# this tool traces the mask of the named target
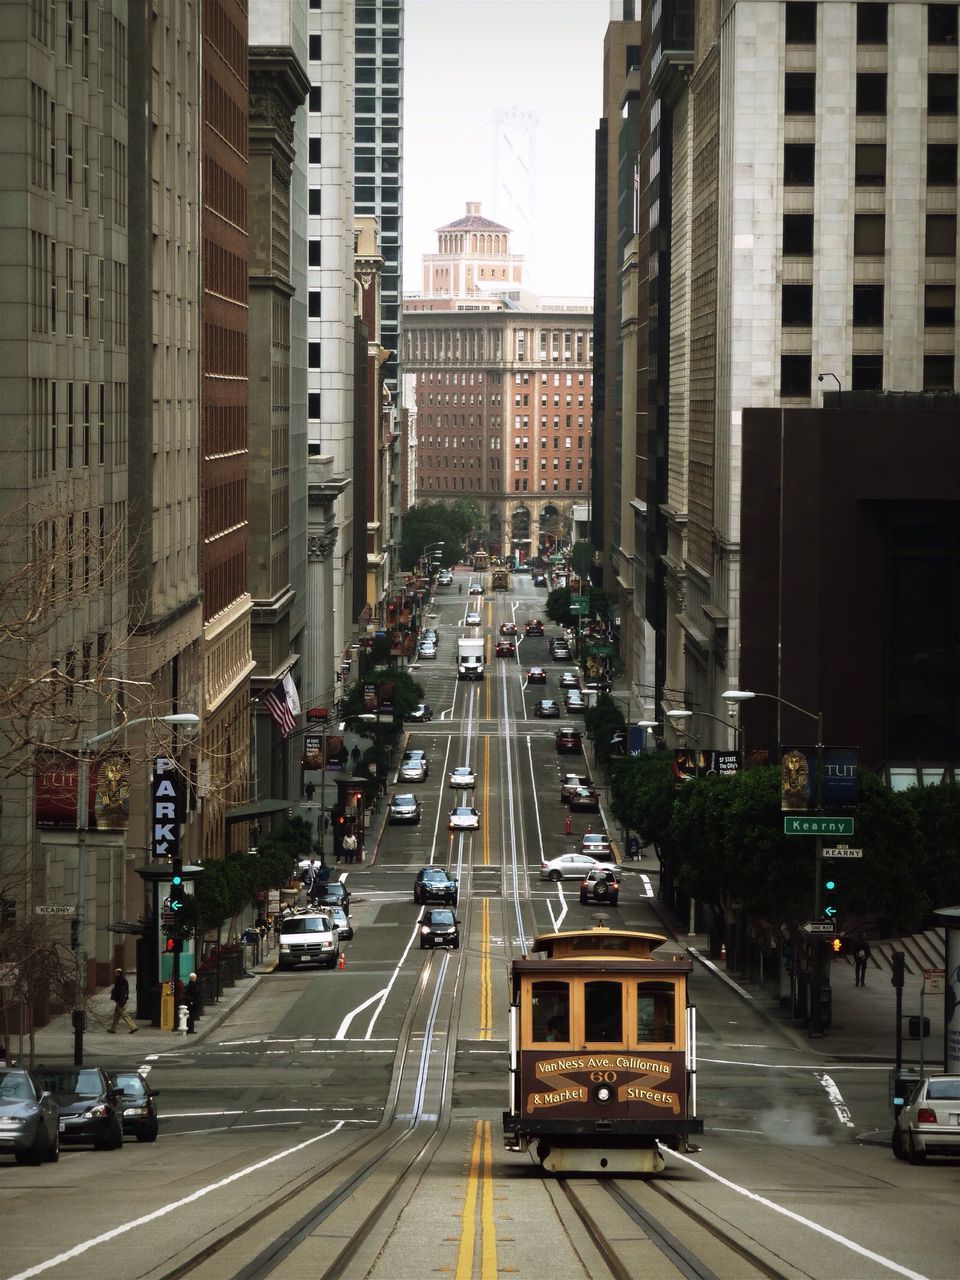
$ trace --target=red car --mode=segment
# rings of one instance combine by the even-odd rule
[[[526,672],[527,684],[545,684],[547,679],[545,670],[541,667],[532,667]]]
[[[525,631],[528,636],[544,636],[544,629],[542,621],[535,619],[529,619],[526,624]]]
[[[515,646],[510,640],[499,640],[496,646],[496,657],[512,657],[515,653]]]
[[[514,622],[505,622],[500,624],[499,633],[502,636],[517,636],[517,628]]]

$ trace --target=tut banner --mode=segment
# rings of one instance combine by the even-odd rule
[[[816,807],[816,793],[817,753],[815,746],[785,748],[781,757],[781,812],[813,811]],[[858,753],[856,748],[822,747],[822,762],[821,808],[829,810],[856,808],[858,794],[857,785]]]

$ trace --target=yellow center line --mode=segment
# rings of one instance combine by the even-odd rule
[[[484,897],[481,901],[480,981],[479,1040],[488,1040],[492,1039],[492,996],[490,954],[490,922],[489,899]]]
[[[463,1209],[460,1242],[455,1276],[457,1280],[468,1280],[472,1277],[475,1234],[475,1209],[477,1196],[482,1136],[482,1123],[479,1119],[476,1123]]]
[[[490,744],[489,737],[485,736],[483,740],[483,781],[482,785],[483,803],[483,812],[486,813],[489,805],[489,748]],[[489,865],[490,861],[489,842],[489,822],[484,820],[483,827],[482,856],[483,865]]]
[[[461,1232],[455,1276],[455,1280],[472,1280],[476,1235],[476,1221],[478,1214],[478,1199],[481,1230],[480,1280],[496,1280],[497,1274],[496,1238],[493,1210],[492,1148],[489,1122],[476,1120],[463,1208]]]
[[[484,1121],[483,1169],[481,1189],[481,1223],[482,1227],[481,1248],[481,1280],[496,1280],[497,1269],[496,1239],[493,1212],[493,1196],[492,1155],[490,1121]]]

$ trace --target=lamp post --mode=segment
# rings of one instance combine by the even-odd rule
[[[816,722],[815,769],[815,781],[814,800],[816,814],[822,813],[823,793],[823,760],[824,752],[822,711],[810,711],[779,696],[767,693],[731,689],[722,693],[721,697],[729,703],[738,703],[758,697],[768,698],[805,716]],[[810,1034],[814,1037],[822,1037],[824,1031],[820,1003],[822,975],[822,937],[818,934],[812,938],[813,960],[813,979],[811,997]],[[822,835],[818,833],[815,837],[815,863],[814,920],[819,921],[821,906],[821,881],[823,857],[823,844]]]
[[[83,1067],[83,1053],[85,1010],[85,959],[84,936],[86,857],[86,836],[88,825],[90,749],[99,743],[114,737],[123,730],[146,723],[163,723],[171,725],[196,726],[201,720],[195,713],[174,713],[159,717],[143,716],[87,738],[77,750],[77,778],[76,821],[78,856],[77,906],[75,916],[77,938],[76,961],[75,998],[73,1017],[74,1041],[74,1066]]]
[[[741,731],[740,726],[733,722],[704,711],[694,711],[686,709],[677,709],[664,712],[666,717],[676,722],[679,731],[680,723],[694,716],[709,718],[721,724],[726,728],[732,730],[734,737],[735,750],[739,749]]]

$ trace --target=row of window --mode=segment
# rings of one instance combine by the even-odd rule
[[[810,398],[812,387],[812,356],[808,354],[782,354],[780,362],[780,396]],[[924,355],[923,360],[923,392],[951,391],[955,390],[955,361],[953,355]],[[883,358],[881,354],[853,355],[849,385],[852,390],[883,390]]]
[[[886,187],[887,146],[883,143],[856,143],[855,147],[854,166],[854,184],[858,187]],[[815,182],[816,148],[814,143],[794,143],[784,143],[783,154],[784,186],[789,187],[813,187]],[[927,149],[927,186],[956,186],[957,159],[955,143],[945,144],[930,144]]]
[[[124,464],[127,459],[127,384],[113,383],[109,405],[107,384],[75,383],[71,381],[64,384],[49,379],[33,378],[30,383],[31,471],[34,480],[47,477],[62,468],[68,470],[106,464]]]
[[[883,327],[885,288],[883,283],[854,285],[852,296],[852,327]],[[781,294],[781,323],[783,327],[811,327],[813,322],[813,284],[783,284]],[[924,298],[924,327],[951,327],[955,324],[956,301],[956,286],[952,284],[926,284]]]
[[[71,245],[58,249],[57,242],[35,231],[30,232],[29,283],[30,327],[33,334],[54,335],[62,322],[65,335],[106,342],[108,320],[112,321],[112,347],[122,349],[127,345],[127,264],[108,261],[75,251]]]
[[[855,78],[855,112],[857,116],[885,116],[887,112],[887,72],[857,72]],[[814,116],[816,112],[816,72],[786,72],[784,78],[784,113],[788,116]],[[957,73],[927,73],[927,115],[955,117],[957,113]]]
[[[529,407],[530,399],[529,393],[518,394],[514,398],[514,407]],[[549,397],[543,393],[540,398],[540,408],[547,408]],[[585,407],[585,397],[582,393],[577,395],[577,406],[581,408]],[[565,398],[565,406],[569,408],[573,406],[573,397],[570,393]],[[559,395],[553,395],[553,407],[559,408],[561,399]]]
[[[456,477],[443,476],[438,478],[435,486],[433,476],[424,476],[422,472],[419,477],[418,489],[421,493],[425,491],[446,491],[467,490],[481,492],[485,489],[492,492],[502,491],[502,485],[499,479],[489,478],[485,487],[482,479],[477,479],[460,477],[459,487]],[[514,482],[514,492],[528,492],[528,478],[516,478]],[[563,484],[563,492],[574,492],[571,479],[566,477]],[[574,491],[584,492],[584,480],[578,477]],[[539,492],[548,492],[548,482],[541,478],[539,486]],[[551,492],[560,492],[560,483],[558,479],[553,479]]]
[[[787,0],[785,7],[785,43],[789,45],[816,45],[818,5],[812,0]],[[887,41],[889,3],[857,3],[856,8],[856,37],[858,45],[885,45]],[[926,5],[928,46],[956,46],[958,37],[958,7],[955,2]]]
[[[109,211],[114,226],[125,227],[127,222],[127,165],[126,146],[68,112],[63,112],[63,135],[58,135],[56,103],[37,84],[30,84],[30,138],[29,173],[33,188],[55,194],[62,183],[65,200],[72,203],[78,196],[83,209],[90,210],[94,194],[93,162],[95,138],[96,160],[95,190],[98,216],[103,217]],[[58,144],[63,141],[63,164],[62,177],[58,169],[60,158]]]
[[[59,518],[40,522],[36,530],[38,553],[46,559],[44,584],[48,594],[47,606],[55,612],[58,602],[88,593],[95,586],[103,588],[109,575],[117,569],[123,553],[124,529],[116,523],[118,515],[125,515],[125,503],[114,503],[114,525],[108,525],[106,506],[66,514]]]

